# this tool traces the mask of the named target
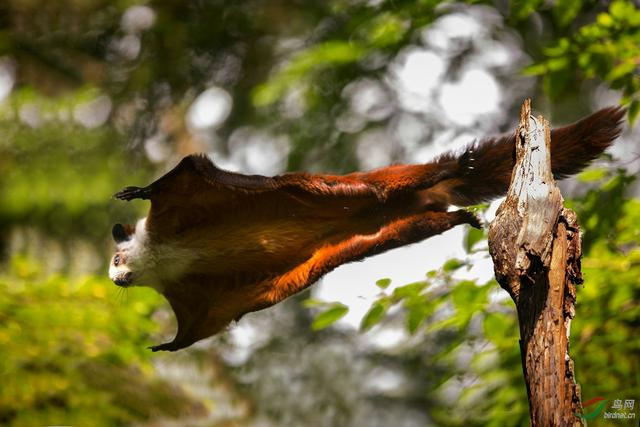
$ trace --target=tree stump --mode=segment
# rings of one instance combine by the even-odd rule
[[[576,284],[582,283],[580,263],[581,251],[581,240],[575,212],[563,208],[563,199],[553,179],[550,157],[550,130],[548,122],[541,116],[534,118],[531,114],[530,100],[526,99],[521,108],[519,125],[516,132],[515,163],[508,193],[489,229],[489,249],[493,260],[496,277],[501,286],[509,293],[516,305],[520,330],[520,344],[523,368],[529,401],[532,426],[583,426],[580,389],[574,378],[573,363],[569,356],[570,323],[575,313]]]

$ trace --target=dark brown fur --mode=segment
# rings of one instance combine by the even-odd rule
[[[477,218],[465,211],[446,212],[450,204],[465,206],[501,196],[507,191],[513,164],[514,136],[490,139],[470,147],[463,154],[446,153],[432,163],[417,165],[398,165],[368,172],[360,172],[341,176],[294,173],[274,177],[248,176],[218,169],[205,155],[186,156],[172,171],[145,188],[128,187],[115,196],[124,200],[139,198],[152,200],[146,225],[151,245],[166,244],[189,248],[199,254],[190,271],[179,279],[161,284],[178,320],[178,334],[172,342],[153,347],[154,350],[177,350],[216,333],[243,314],[271,306],[311,285],[326,273],[343,264],[394,248],[417,242],[461,224],[479,225]],[[554,174],[559,178],[578,172],[607,148],[620,133],[624,110],[617,108],[606,108],[572,125],[552,131],[552,161]]]

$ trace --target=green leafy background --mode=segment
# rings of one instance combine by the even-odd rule
[[[244,320],[236,327],[253,329],[243,347],[229,333],[176,354],[153,354],[145,347],[171,337],[175,327],[167,302],[151,290],[118,291],[105,274],[112,246],[108,230],[115,221],[132,222],[145,214],[146,203],[116,203],[111,195],[124,186],[147,183],[171,167],[183,155],[197,150],[233,155],[230,135],[243,125],[288,138],[290,146],[284,161],[288,170],[348,172],[360,168],[356,147],[361,134],[393,122],[391,118],[368,122],[357,132],[338,132],[339,120],[350,108],[343,94],[348,84],[363,78],[384,82],[387,67],[406,47],[420,45],[420,34],[440,18],[461,11],[490,12],[501,20],[491,31],[503,31],[519,44],[528,59],[512,70],[495,70],[498,80],[530,81],[525,94],[534,98],[534,107],[562,122],[587,114],[596,100],[607,92],[627,108],[630,129],[640,110],[640,11],[634,1],[468,1],[406,0],[309,2],[293,0],[226,2],[214,0],[78,0],[74,1],[6,0],[0,6],[0,69],[10,74],[11,90],[0,102],[0,426],[58,425],[307,425],[311,426],[388,425],[504,426],[528,424],[528,407],[521,373],[517,324],[513,307],[494,281],[483,283],[460,276],[480,257],[487,257],[484,231],[467,229],[463,243],[468,256],[451,260],[412,284],[399,284],[391,277],[370,285],[380,293],[361,320],[360,334],[340,325],[350,308],[341,302],[318,301],[307,294]],[[602,166],[586,172],[569,188],[567,205],[576,210],[584,232],[584,285],[578,289],[577,315],[572,324],[571,351],[584,400],[600,395],[608,399],[635,399],[637,415],[640,398],[640,205],[637,197],[637,162],[607,158]],[[233,97],[233,109],[223,125],[204,136],[189,128],[184,117],[197,95],[212,84],[223,88]],[[504,119],[498,130],[511,132],[523,89],[505,94]],[[109,115],[91,125],[78,120],[85,107],[107,101]],[[405,338],[382,348],[368,342],[389,330]],[[126,14],[150,12],[152,21],[131,27]],[[159,159],[150,154],[149,141],[154,140],[169,154]],[[626,140],[637,157],[637,132],[627,131]],[[592,425],[637,425],[599,418]],[[395,389],[383,388],[389,376],[403,379]],[[303,106],[297,115],[286,112],[293,98]],[[472,48],[455,53],[459,64],[471,57]],[[427,134],[419,143],[420,148],[432,142]]]

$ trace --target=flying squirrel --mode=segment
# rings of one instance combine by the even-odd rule
[[[150,286],[165,296],[176,315],[179,330],[173,341],[151,347],[153,351],[163,350],[176,351],[217,333],[247,313],[267,308],[306,288],[340,265],[420,241],[462,224],[480,227],[480,221],[468,210],[448,211],[449,205],[468,206],[499,197],[507,192],[514,163],[514,135],[491,138],[469,146],[460,153],[448,152],[425,164],[391,166],[371,171],[339,175],[292,173],[271,177],[233,173],[218,168],[207,156],[199,154],[187,156],[171,171],[146,187],[128,187],[114,195],[120,200],[147,199],[151,201],[150,214],[135,225],[116,224],[112,230],[117,250],[109,267],[109,276],[119,287]],[[554,176],[559,179],[579,172],[604,151],[620,134],[625,110],[609,106],[571,125],[551,131],[551,157]]]

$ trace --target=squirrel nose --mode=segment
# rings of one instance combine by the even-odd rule
[[[129,287],[127,286],[131,285],[132,279],[132,273],[130,272],[126,272],[126,273],[119,275],[113,279],[113,282],[118,286],[125,287]]]

